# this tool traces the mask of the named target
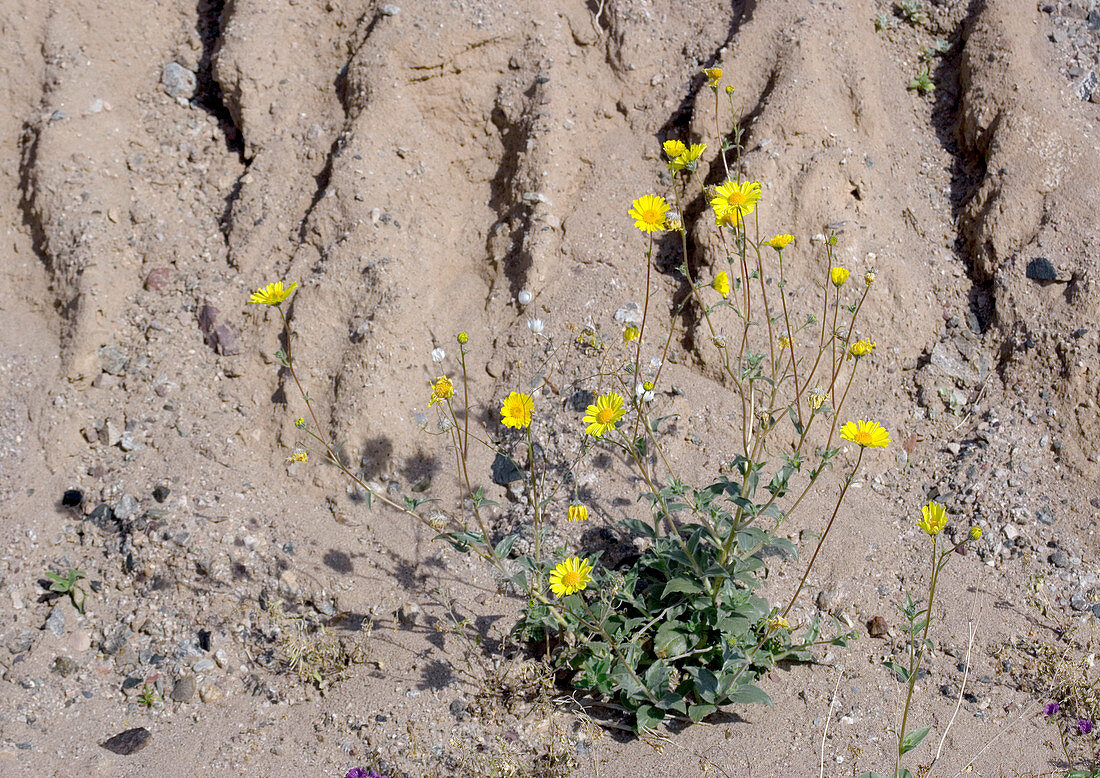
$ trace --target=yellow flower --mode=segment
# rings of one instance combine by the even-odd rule
[[[865,338],[861,338],[851,344],[849,348],[849,355],[856,358],[864,357],[870,353],[876,346],[875,342]]]
[[[687,169],[693,171],[696,169],[698,160],[706,148],[706,144],[693,144],[669,162],[669,168],[671,172],[676,172],[680,170]]]
[[[766,241],[766,244],[778,251],[780,251],[795,240],[792,234],[778,234]]]
[[[891,442],[887,430],[876,422],[859,420],[855,422],[848,422],[842,426],[841,437],[863,447],[885,447]]]
[[[734,86],[730,85],[726,85],[725,90],[726,94],[731,96],[733,95],[735,90]]]
[[[922,517],[918,522],[918,526],[930,536],[934,536],[940,533],[946,525],[945,507],[934,501],[922,507]]]
[[[720,271],[715,277],[711,285],[714,290],[718,292],[724,297],[728,297],[730,290],[730,284],[728,274],[726,271]]]
[[[834,286],[838,288],[846,282],[850,275],[850,271],[843,267],[833,267],[830,271],[830,279]]]
[[[792,339],[790,337],[782,336],[778,338],[778,343],[781,350],[791,347],[792,343]]]
[[[533,399],[524,393],[512,392],[504,401],[500,410],[502,422],[505,426],[518,429],[530,427],[533,408]]]
[[[869,269],[864,275],[865,283],[869,285],[873,284],[876,280],[877,276],[875,271]]]
[[[723,215],[715,214],[715,224],[720,227],[734,228],[738,226],[742,223],[739,214],[735,212],[730,212]]]
[[[982,536],[982,532],[981,528],[977,526],[973,526],[969,531],[968,535],[971,540],[979,540]]]
[[[591,579],[592,565],[587,560],[582,560],[577,557],[570,557],[557,565],[549,575],[550,588],[553,594],[560,597],[584,590]]]
[[[637,326],[629,325],[623,329],[623,339],[624,343],[629,343],[638,340],[640,336],[640,330]]]
[[[828,401],[829,397],[828,393],[820,389],[811,389],[807,396],[807,402],[811,410],[816,411],[820,410],[824,403]]]
[[[743,217],[752,212],[761,195],[761,184],[757,182],[747,182],[739,183],[730,181],[716,187],[713,196],[710,200],[710,204],[717,217],[723,217],[733,213]]]
[[[444,402],[454,396],[454,388],[453,384],[447,376],[439,376],[432,384],[432,391],[429,403],[429,407],[439,402]]]
[[[635,219],[635,226],[643,232],[650,233],[664,229],[665,225],[665,217],[670,207],[661,196],[645,195],[632,202],[632,206],[627,215]]]
[[[663,150],[670,160],[674,160],[684,154],[688,150],[684,143],[678,140],[671,139],[664,142],[663,146]]]
[[[285,288],[282,281],[269,284],[250,295],[249,304],[260,304],[278,306],[292,294],[298,284],[294,283]]]
[[[588,510],[586,506],[582,504],[571,504],[568,509],[568,522],[576,522],[588,520]]]
[[[299,417],[295,422],[295,427],[300,429],[306,427],[306,422],[304,417]]]
[[[293,454],[286,459],[286,463],[304,462],[308,462],[308,453],[299,451]]]
[[[608,392],[597,397],[595,405],[588,405],[586,414],[583,418],[583,422],[587,425],[586,433],[595,437],[600,437],[607,433],[615,430],[615,425],[625,414],[623,407],[623,397],[615,392]]]
[[[722,77],[723,73],[722,68],[708,68],[703,70],[703,74],[708,78],[707,86],[716,89]]]
[[[772,616],[767,619],[766,624],[769,631],[773,631],[781,629],[790,630],[790,625],[788,620],[782,616]]]
[[[469,338],[468,334],[463,330],[462,332],[458,333],[457,338],[458,343],[464,345],[468,343]]]

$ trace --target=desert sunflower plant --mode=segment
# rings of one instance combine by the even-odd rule
[[[641,194],[622,209],[639,232],[646,270],[641,317],[610,337],[585,327],[569,343],[592,366],[571,387],[590,393],[591,401],[572,428],[579,442],[575,458],[551,463],[546,437],[555,413],[544,394],[563,391],[546,377],[565,344],[556,344],[541,318],[526,323],[542,345],[535,386],[502,386],[492,405],[498,424],[472,424],[484,406],[471,396],[467,362],[471,337],[457,334],[457,358],[425,388],[425,403],[453,450],[462,512],[452,516],[424,510],[425,499],[399,498],[375,490],[344,464],[317,421],[311,398],[297,379],[284,303],[297,286],[275,283],[257,291],[249,302],[276,307],[289,345],[276,356],[298,390],[307,412],[296,424],[329,460],[369,496],[427,526],[459,552],[477,554],[524,604],[513,632],[552,665],[573,701],[589,714],[624,718],[641,734],[667,721],[697,722],[730,705],[771,702],[759,682],[779,660],[810,660],[818,643],[843,645],[855,636],[837,621],[801,620],[795,607],[863,462],[891,445],[890,432],[876,420],[848,413],[849,393],[877,347],[859,328],[860,314],[877,281],[873,267],[855,276],[836,259],[837,236],[816,242],[761,230],[762,183],[740,178],[741,134],[731,86],[720,90],[722,71],[709,68],[705,75],[715,96],[715,144],[669,137],[661,144],[671,182],[665,192]],[[682,318],[697,322],[699,351],[718,368],[735,422],[734,453],[718,474],[687,476],[672,454],[663,405],[670,395],[663,372]],[[643,489],[633,495],[627,482],[602,488],[637,498],[639,507],[612,528],[639,550],[612,563],[599,548],[550,541],[556,519],[591,523],[604,515],[577,497],[575,470],[581,461],[598,453],[627,464]],[[514,465],[529,511],[524,532],[495,530],[490,518],[497,507],[471,468],[471,446],[484,446]],[[703,189],[714,262],[693,254],[687,231],[705,226],[685,224],[685,204],[699,189],[695,174],[709,151],[726,181]],[[678,272],[685,288],[655,322],[654,252],[658,241],[679,248]],[[773,553],[803,567],[797,586],[777,603],[760,594]],[[793,259],[814,268],[814,311],[804,311],[788,286],[787,271]],[[807,562],[784,533],[795,520],[819,535]],[[828,496],[824,515],[799,517],[811,491]],[[525,290],[517,300],[522,306],[533,299]]]

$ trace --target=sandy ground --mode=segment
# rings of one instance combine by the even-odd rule
[[[775,707],[746,709],[670,734],[661,749],[524,700],[534,685],[516,658],[473,643],[507,629],[520,606],[481,567],[385,509],[368,510],[331,467],[285,464],[303,408],[277,367],[278,317],[246,302],[249,290],[283,277],[302,284],[289,310],[300,367],[326,428],[366,479],[454,502],[452,455],[419,427],[435,347],[451,351],[455,332],[470,332],[472,389],[487,405],[531,376],[538,343],[525,320],[538,315],[559,343],[583,327],[617,338],[616,312],[642,304],[644,242],[624,213],[634,196],[667,190],[660,141],[714,137],[714,105],[700,68],[722,66],[746,128],[743,173],[764,183],[760,229],[795,233],[799,242],[788,282],[796,299],[808,299],[820,260],[810,236],[835,230],[842,262],[879,272],[863,326],[879,345],[852,411],[886,424],[896,444],[865,469],[797,613],[832,612],[864,630],[923,578],[912,514],[937,494],[960,527],[976,522],[986,533],[975,553],[953,561],[935,638],[940,647],[919,694],[918,714],[938,727],[916,760],[927,765],[953,712],[966,656],[968,618],[978,625],[964,699],[933,774],[1034,775],[1064,767],[1055,729],[1039,712],[1048,682],[1019,647],[1030,639],[1085,656],[1100,614],[1095,519],[1100,510],[1100,272],[1097,243],[1100,14],[1087,0],[926,2],[926,22],[913,27],[878,0],[606,1],[602,3],[460,0],[379,5],[358,0],[4,1],[0,3],[0,152],[0,583],[0,772],[6,775],[340,775],[356,764],[411,775],[470,773],[447,765],[478,748],[542,749],[559,726],[579,776],[817,775],[825,719],[824,775],[847,776],[885,765],[900,692],[881,661],[901,649],[896,631],[822,654],[824,665],[777,670],[765,682]],[[680,417],[669,447],[687,469],[712,472],[734,452],[724,433],[729,397],[709,346],[690,320],[673,346],[668,376],[681,392],[657,400]],[[360,660],[322,693],[286,669],[278,651],[285,631],[323,623]],[[77,567],[88,573],[87,612],[43,595],[43,574]],[[601,476],[595,495],[601,520],[636,515],[633,485]],[[700,274],[716,259],[703,207],[686,209]],[[141,750],[123,757],[99,744],[133,726],[153,733]],[[667,317],[679,282],[662,255],[655,308]],[[839,475],[790,531],[817,531]],[[538,401],[579,425],[566,397],[544,383]],[[779,564],[767,584],[781,598],[801,571]],[[935,90],[925,97],[906,87],[926,61]],[[721,163],[708,152],[696,180],[720,183]],[[275,625],[263,607],[280,597],[294,612]],[[504,520],[515,513],[506,490],[490,485]],[[150,709],[137,702],[146,684],[162,698]],[[80,507],[61,506],[65,489],[82,490]],[[489,456],[474,458],[488,484]]]

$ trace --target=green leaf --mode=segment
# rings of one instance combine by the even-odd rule
[[[893,671],[897,679],[901,683],[908,683],[909,679],[909,670],[898,663],[889,661],[884,663],[886,667]]]
[[[681,630],[684,626],[680,621],[666,621],[658,630],[654,638],[653,648],[655,656],[662,658],[684,654],[688,648],[687,638]]]
[[[741,686],[729,696],[731,702],[743,704],[760,704],[771,706],[772,702],[769,696],[761,689],[755,685],[746,683]]]
[[[688,705],[688,715],[691,720],[696,723],[717,710],[716,705],[706,704]]]
[[[494,555],[498,558],[502,559],[508,556],[514,544],[519,537],[518,532],[505,537],[500,540],[494,549]]]
[[[906,734],[902,740],[899,749],[900,754],[904,755],[918,746],[920,743],[931,730],[931,726],[927,726]]]
[[[664,718],[664,712],[653,706],[648,704],[639,706],[636,712],[636,730],[641,731],[649,729],[654,729],[659,722]]]
[[[620,521],[619,524],[632,532],[645,537],[656,537],[652,526],[638,519],[628,518]]]
[[[873,772],[868,772],[859,776],[859,778],[881,778],[880,774]]]
[[[667,583],[664,588],[661,595],[662,599],[673,593],[694,594],[698,594],[704,591],[698,584],[683,576],[674,578]]]

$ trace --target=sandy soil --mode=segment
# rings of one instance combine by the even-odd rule
[[[1060,767],[1056,732],[1041,714],[1044,679],[1017,647],[1030,638],[1085,655],[1100,615],[1095,519],[1100,511],[1100,297],[1097,236],[1100,15],[1088,0],[925,2],[928,22],[910,27],[879,0],[603,1],[460,0],[379,5],[359,0],[0,1],[0,152],[0,561],[0,772],[6,775],[342,775],[350,766],[378,764],[395,775],[449,774],[449,763],[478,745],[541,749],[560,726],[579,775],[817,774],[824,718],[832,711],[823,774],[847,777],[884,764],[900,693],[881,661],[901,648],[897,631],[821,655],[825,665],[777,670],[765,682],[775,708],[748,708],[669,735],[660,756],[651,745],[530,704],[521,659],[474,644],[473,635],[507,629],[522,603],[500,592],[488,572],[385,509],[368,510],[331,467],[285,464],[303,406],[278,372],[276,312],[244,304],[250,290],[282,277],[302,283],[290,310],[300,368],[326,428],[368,480],[454,502],[453,459],[437,438],[418,430],[435,346],[451,351],[455,332],[471,333],[473,391],[489,403],[532,374],[537,342],[525,320],[537,314],[560,342],[578,326],[616,337],[616,312],[642,303],[644,243],[624,213],[633,196],[663,189],[660,140],[714,136],[714,103],[699,70],[720,65],[746,121],[744,174],[763,181],[762,231],[791,231],[801,241],[788,284],[806,300],[820,260],[809,237],[836,230],[842,261],[880,274],[863,326],[878,342],[871,374],[852,408],[887,425],[897,445],[869,464],[799,608],[799,619],[822,609],[865,629],[923,579],[912,514],[930,496],[947,502],[959,527],[976,522],[986,533],[976,552],[954,561],[941,609],[936,654],[917,711],[940,731],[952,715],[966,655],[968,617],[979,620],[965,697],[934,774],[1035,775]],[[690,320],[673,347],[669,376],[681,393],[658,400],[680,417],[670,447],[686,468],[713,472],[734,450],[723,438],[728,399],[709,347]],[[322,694],[281,664],[279,636],[304,624],[327,624],[345,652],[361,642],[365,654]],[[76,566],[89,574],[86,614],[43,594],[43,574]],[[603,487],[594,489],[600,515],[609,521],[638,512],[631,486]],[[701,273],[715,258],[701,201],[685,210]],[[133,726],[153,733],[141,751],[119,756],[99,744]],[[926,97],[906,88],[938,39],[946,50],[927,58],[935,90]],[[568,397],[543,384],[539,401],[577,425]],[[790,534],[816,531],[836,478]],[[668,315],[678,283],[668,268],[652,304]],[[801,570],[779,564],[768,588],[789,593]],[[503,522],[518,514],[506,490],[491,486]],[[709,152],[695,176],[711,184],[724,176]],[[295,608],[277,624],[263,610],[276,597]],[[163,697],[150,709],[137,702],[147,684]],[[61,506],[65,489],[82,490],[80,507]],[[488,483],[489,456],[474,459]]]

